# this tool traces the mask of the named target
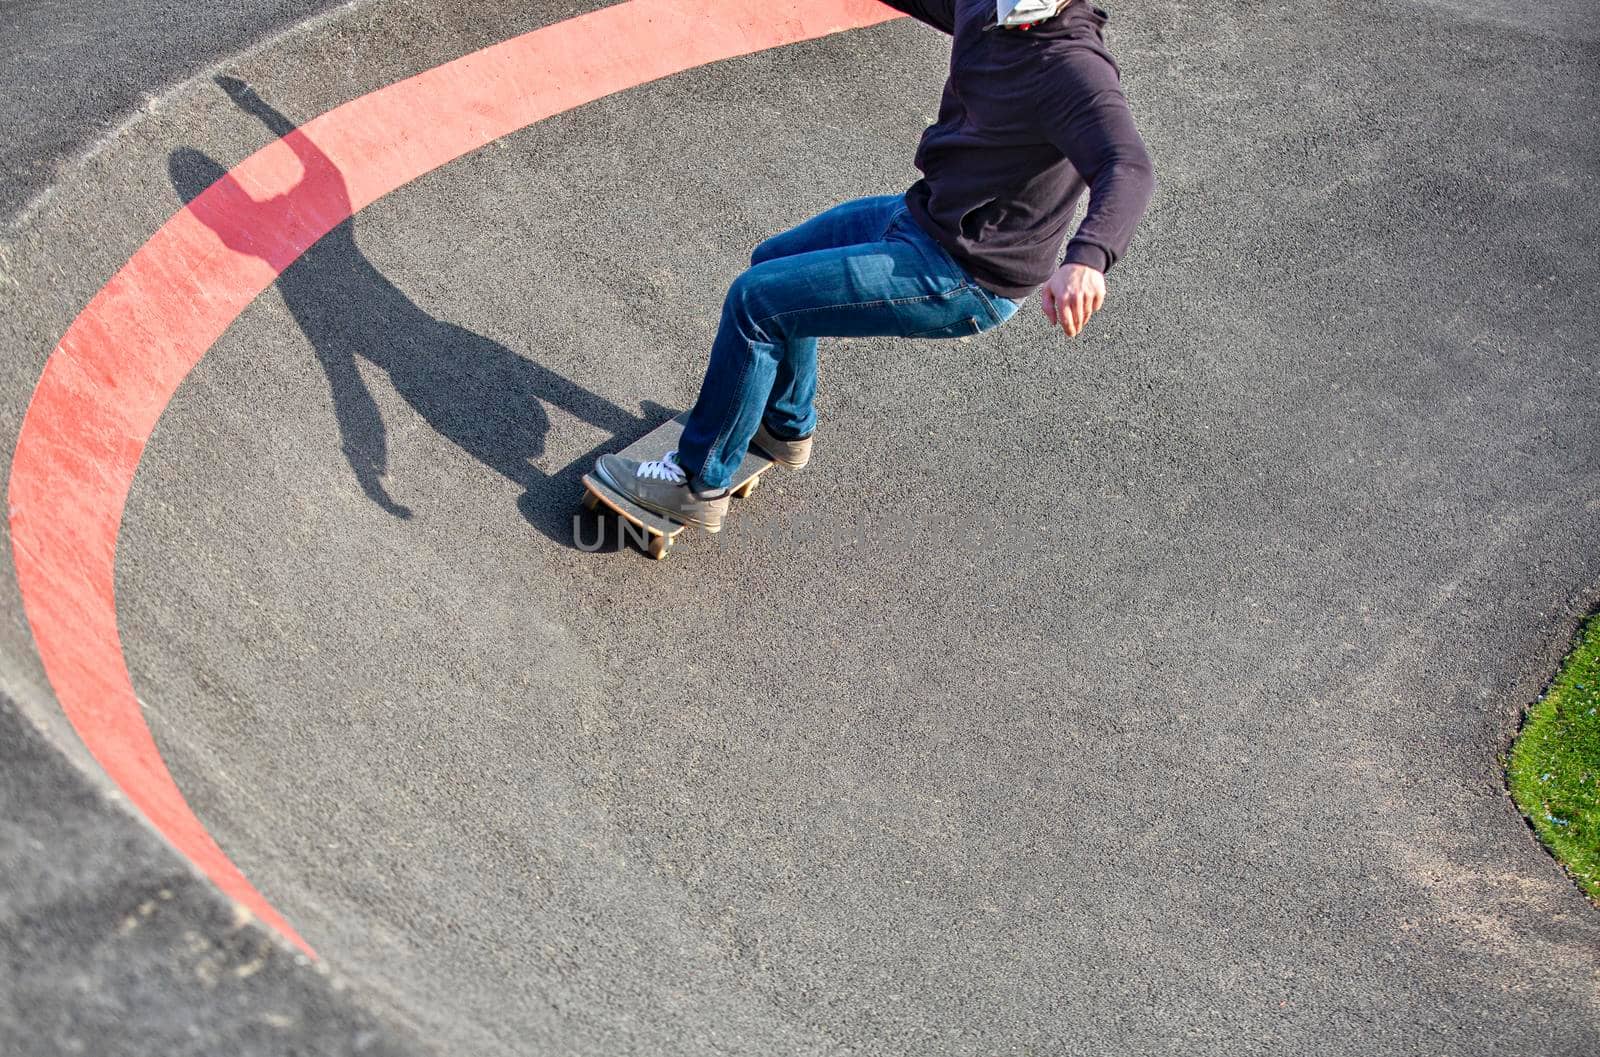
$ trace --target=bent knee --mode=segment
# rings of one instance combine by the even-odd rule
[[[781,236],[773,236],[760,242],[751,253],[750,263],[752,267],[784,255],[781,245]]]
[[[755,272],[760,262],[754,262],[750,268],[738,275],[729,286],[725,300],[725,308],[747,320],[753,319],[759,312],[761,277]]]
[[[772,303],[772,273],[758,265],[754,265],[734,279],[728,290],[724,305],[724,314],[749,338],[760,341],[781,340],[781,328],[774,318],[774,307]]]

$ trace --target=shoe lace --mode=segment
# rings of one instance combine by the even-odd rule
[[[666,453],[661,459],[641,463],[637,471],[637,477],[672,481],[676,484],[686,483],[686,474],[676,461],[677,452],[673,450]]]

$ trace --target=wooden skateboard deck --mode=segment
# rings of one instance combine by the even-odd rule
[[[584,507],[593,510],[602,505],[648,535],[647,552],[658,561],[664,559],[675,537],[688,526],[656,512],[642,508],[623,496],[592,471],[581,477],[585,488]],[[664,423],[620,452],[623,457],[645,461],[659,458],[678,444],[688,412],[684,412]],[[729,484],[735,498],[746,498],[758,485],[762,474],[775,464],[756,449],[750,448]]]

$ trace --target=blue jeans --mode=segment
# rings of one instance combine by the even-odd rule
[[[985,291],[911,217],[900,194],[848,201],[758,245],[750,266],[729,288],[701,391],[683,431],[677,460],[702,491],[728,486],[761,422],[779,439],[798,439],[814,430],[818,337],[887,336],[942,339],[974,335],[1004,323],[1019,309],[1019,302]]]

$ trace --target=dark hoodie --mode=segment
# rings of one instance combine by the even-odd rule
[[[953,35],[951,67],[936,123],[925,130],[914,161],[924,175],[906,194],[909,207],[917,222],[958,260],[981,286],[1005,297],[1023,299],[1050,277],[1080,194],[1090,188],[1088,212],[1067,247],[1065,260],[1105,271],[1123,254],[1154,190],[1151,163],[1122,93],[1118,68],[1101,37],[1108,15],[1085,0],[1075,0],[1059,15],[1028,30],[995,29],[995,0],[885,0],[889,5]]]

